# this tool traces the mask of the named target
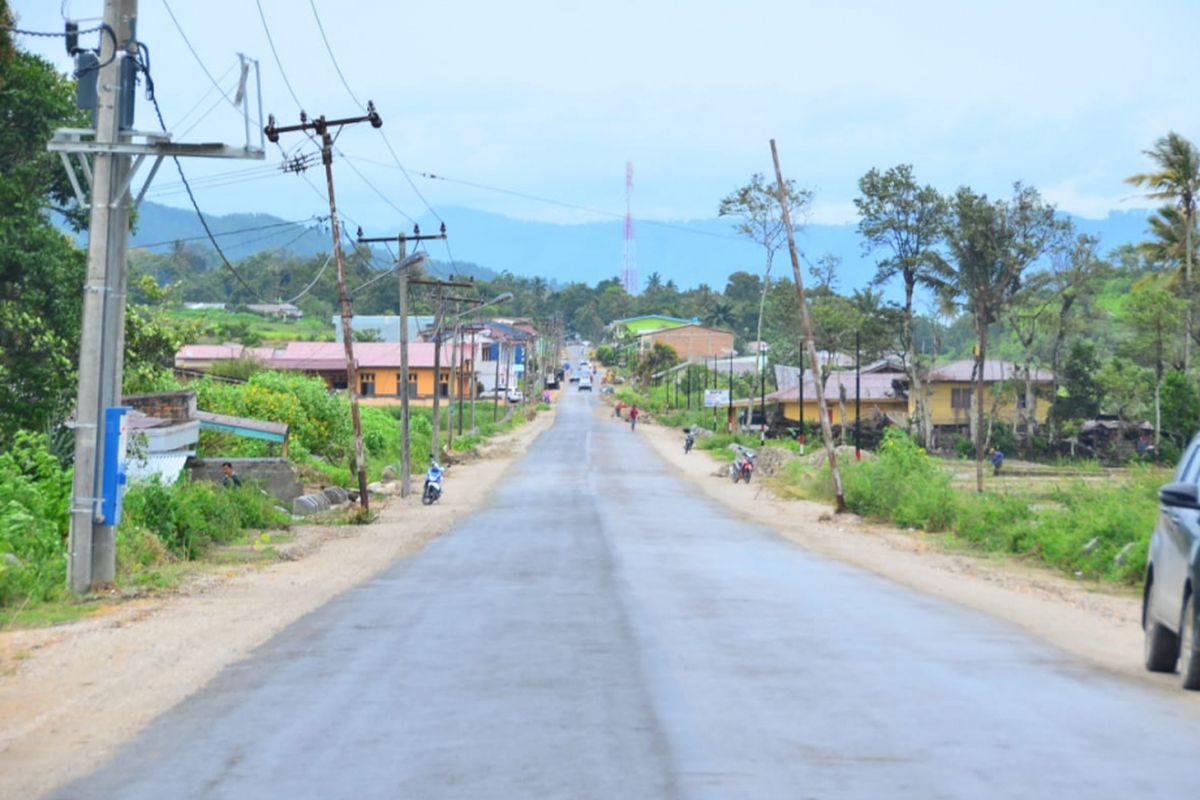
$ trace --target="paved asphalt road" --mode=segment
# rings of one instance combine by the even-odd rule
[[[461,522],[455,531],[290,627],[149,728],[96,774],[58,793],[59,798],[416,798],[630,798],[1176,798],[1196,796],[1200,721],[1168,693],[1101,674],[1007,625],[822,558],[731,516],[667,471],[635,432],[593,415],[596,399],[567,392],[556,425],[537,440],[488,510]],[[470,492],[449,474],[446,492]]]

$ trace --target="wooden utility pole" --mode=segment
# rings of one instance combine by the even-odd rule
[[[408,270],[402,266],[398,268],[399,298],[399,323],[401,390],[401,498],[407,498],[411,492],[411,445],[410,422],[410,391],[408,347]],[[406,246],[405,237],[401,233],[398,244],[398,257],[401,263],[406,259]]]
[[[382,128],[382,120],[369,100],[366,115],[327,121],[323,115],[310,122],[302,110],[300,125],[277,127],[272,114],[264,131],[271,142],[278,143],[280,133],[314,130],[321,138],[323,163],[325,167],[330,215],[346,366],[347,386],[355,444],[355,454],[360,504],[364,512],[369,511],[369,493],[367,488],[365,452],[363,444],[356,365],[353,352],[352,315],[345,280],[345,272],[340,229],[337,212],[332,167],[333,155],[332,151],[333,139],[329,129],[368,121],[374,128]]]
[[[107,409],[118,407],[122,398],[127,252],[130,213],[142,199],[164,158],[183,156],[263,159],[264,147],[233,147],[217,143],[195,144],[172,142],[169,132],[143,132],[132,129],[136,71],[149,72],[148,64],[140,63],[136,34],[137,0],[105,0],[103,16],[106,35],[102,35],[98,65],[81,69],[80,84],[91,82],[95,89],[94,128],[64,128],[56,130],[46,149],[59,154],[80,207],[90,209],[87,268],[83,294],[77,396],[74,431],[74,454],[67,575],[68,588],[77,595],[112,582],[115,576],[115,534],[120,508],[120,466],[104,463]],[[149,157],[151,165],[145,181],[134,197],[133,180],[139,166]],[[243,112],[248,119],[248,92],[243,98]]]
[[[428,258],[424,253],[417,253],[410,259],[407,255],[407,243],[410,239],[416,241],[446,238],[446,228],[444,222],[438,235],[421,235],[415,226],[412,236],[401,233],[396,237],[364,237],[361,227],[357,232],[357,241],[362,244],[389,242],[395,239],[398,247],[397,261],[399,308],[400,375],[397,386],[401,401],[401,498],[407,498],[411,492],[411,459],[410,402],[408,332],[408,297],[409,271]]]
[[[794,234],[786,197],[786,187],[783,178],[775,141],[771,139],[770,145],[777,182],[777,192],[787,235],[790,256],[793,269],[797,295],[807,348],[812,365],[817,365],[817,357],[810,313],[805,294]],[[814,382],[825,447],[831,470],[831,474],[834,486],[836,511],[840,513],[846,510],[843,489],[824,394],[824,387],[818,378]],[[801,418],[803,421],[803,409],[801,405]],[[803,376],[802,372],[800,378],[802,384]]]
[[[440,376],[441,368],[442,338],[444,317],[445,289],[450,287],[469,288],[473,286],[472,282],[428,280],[409,280],[412,284],[433,286],[438,288],[438,302],[435,314],[435,327],[434,338],[436,346],[434,352],[434,391],[432,411],[432,418],[431,457],[435,459],[440,458]]]

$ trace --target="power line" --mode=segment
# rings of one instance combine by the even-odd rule
[[[310,0],[310,7],[331,61],[345,89],[353,101],[362,108],[362,104],[349,85],[334,54],[315,4],[315,0]],[[380,127],[379,132],[389,153],[414,192],[431,214],[440,222],[445,222],[424,196],[399,159],[385,131]]]
[[[604,210],[524,192],[451,177],[441,174],[415,170],[414,173],[429,180],[446,182],[560,207],[616,219],[624,219],[625,213]],[[675,230],[689,234],[736,241],[745,241],[734,235],[693,229],[677,224],[635,217],[635,221],[640,224]],[[375,160],[352,156],[344,156],[348,159],[386,168],[393,168],[393,165]]]
[[[190,109],[177,120],[175,127],[177,128],[197,110],[202,103],[206,101],[216,88],[216,86],[211,86],[196,102]],[[217,80],[224,80],[237,65],[232,63]]]
[[[266,225],[244,228],[213,234],[218,237],[222,237],[271,229],[302,224],[309,221],[321,222],[326,218],[314,216],[300,220],[292,221],[283,221]],[[172,245],[178,242],[186,242],[207,239],[206,235],[183,237],[146,244],[133,245],[140,248],[149,248],[167,245]]]
[[[328,54],[338,76],[347,92],[351,98],[361,109],[365,109],[364,105],[357,97],[349,85],[334,55],[316,7],[315,0],[310,0],[310,5],[315,19]]]
[[[253,297],[261,302],[266,302],[232,265],[222,250],[199,207],[182,167],[178,157],[171,156],[175,166],[196,214],[210,241],[225,267],[232,273],[235,278]],[[155,110],[156,116],[163,131],[167,133],[167,127],[156,94],[153,81],[148,64],[148,51],[144,45],[140,45],[147,56],[146,60],[136,62],[146,78],[146,93]]]
[[[256,0],[256,4],[268,42],[276,63],[286,87],[295,103],[298,108],[302,110],[303,107],[296,94],[287,76],[277,51],[261,4],[261,0]]]
[[[236,108],[236,104],[228,96],[221,87],[198,54],[175,15],[169,4],[168,0],[162,0],[162,3],[169,16],[191,54],[214,87],[221,95],[224,99]],[[164,131],[167,130],[164,123]]]

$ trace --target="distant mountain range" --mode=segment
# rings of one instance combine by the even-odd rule
[[[439,213],[447,225],[455,271],[486,279],[506,270],[521,276],[540,276],[558,285],[579,281],[590,284],[620,275],[624,258],[623,219],[570,225],[517,220],[495,214],[463,208],[445,208]],[[736,237],[729,219],[718,218],[680,222],[635,221],[634,256],[640,284],[654,271],[684,290],[705,283],[720,292],[732,271],[760,272],[764,264],[761,247]],[[277,249],[305,256],[330,250],[329,227],[315,221],[289,222],[267,214],[237,213],[205,217],[229,259],[236,260],[263,250]],[[845,292],[867,285],[875,270],[872,256],[864,255],[854,223],[838,225],[807,225],[797,243],[811,262],[827,253],[842,259],[838,290]],[[207,238],[194,212],[145,201],[140,205],[131,245],[163,252],[177,240],[208,247]],[[1072,217],[1079,231],[1100,236],[1102,252],[1143,239],[1148,211],[1112,212],[1104,221]],[[435,242],[428,248],[442,270],[451,271],[445,247]],[[791,276],[790,265],[785,251],[776,258],[776,275]],[[423,230],[434,231],[440,221],[431,217],[419,220]]]

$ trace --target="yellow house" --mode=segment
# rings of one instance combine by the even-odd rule
[[[1017,427],[1026,419],[1032,419],[1043,425],[1047,420],[1051,404],[1050,391],[1053,381],[1053,373],[1031,367],[1027,378],[1033,392],[1026,393],[1026,376],[1024,370],[1011,362],[989,359],[984,362],[984,412],[997,420]],[[929,375],[931,420],[935,426],[969,428],[973,412],[975,359],[963,359],[935,368]],[[909,413],[916,414],[916,398],[909,398]]]
[[[904,392],[907,382],[905,374],[889,371],[861,371],[858,377],[858,385],[861,390],[860,411],[862,418],[867,419],[877,416],[885,416],[901,424],[908,416],[908,400]],[[801,393],[798,387],[780,390],[766,396],[767,402],[778,403],[783,417],[788,420],[815,423],[820,421],[815,385],[811,370],[805,370],[803,382],[803,411],[801,411]],[[832,371],[823,386],[829,421],[836,425],[842,424],[842,400],[844,396],[846,422],[852,421],[855,413],[856,383],[854,371]]]

